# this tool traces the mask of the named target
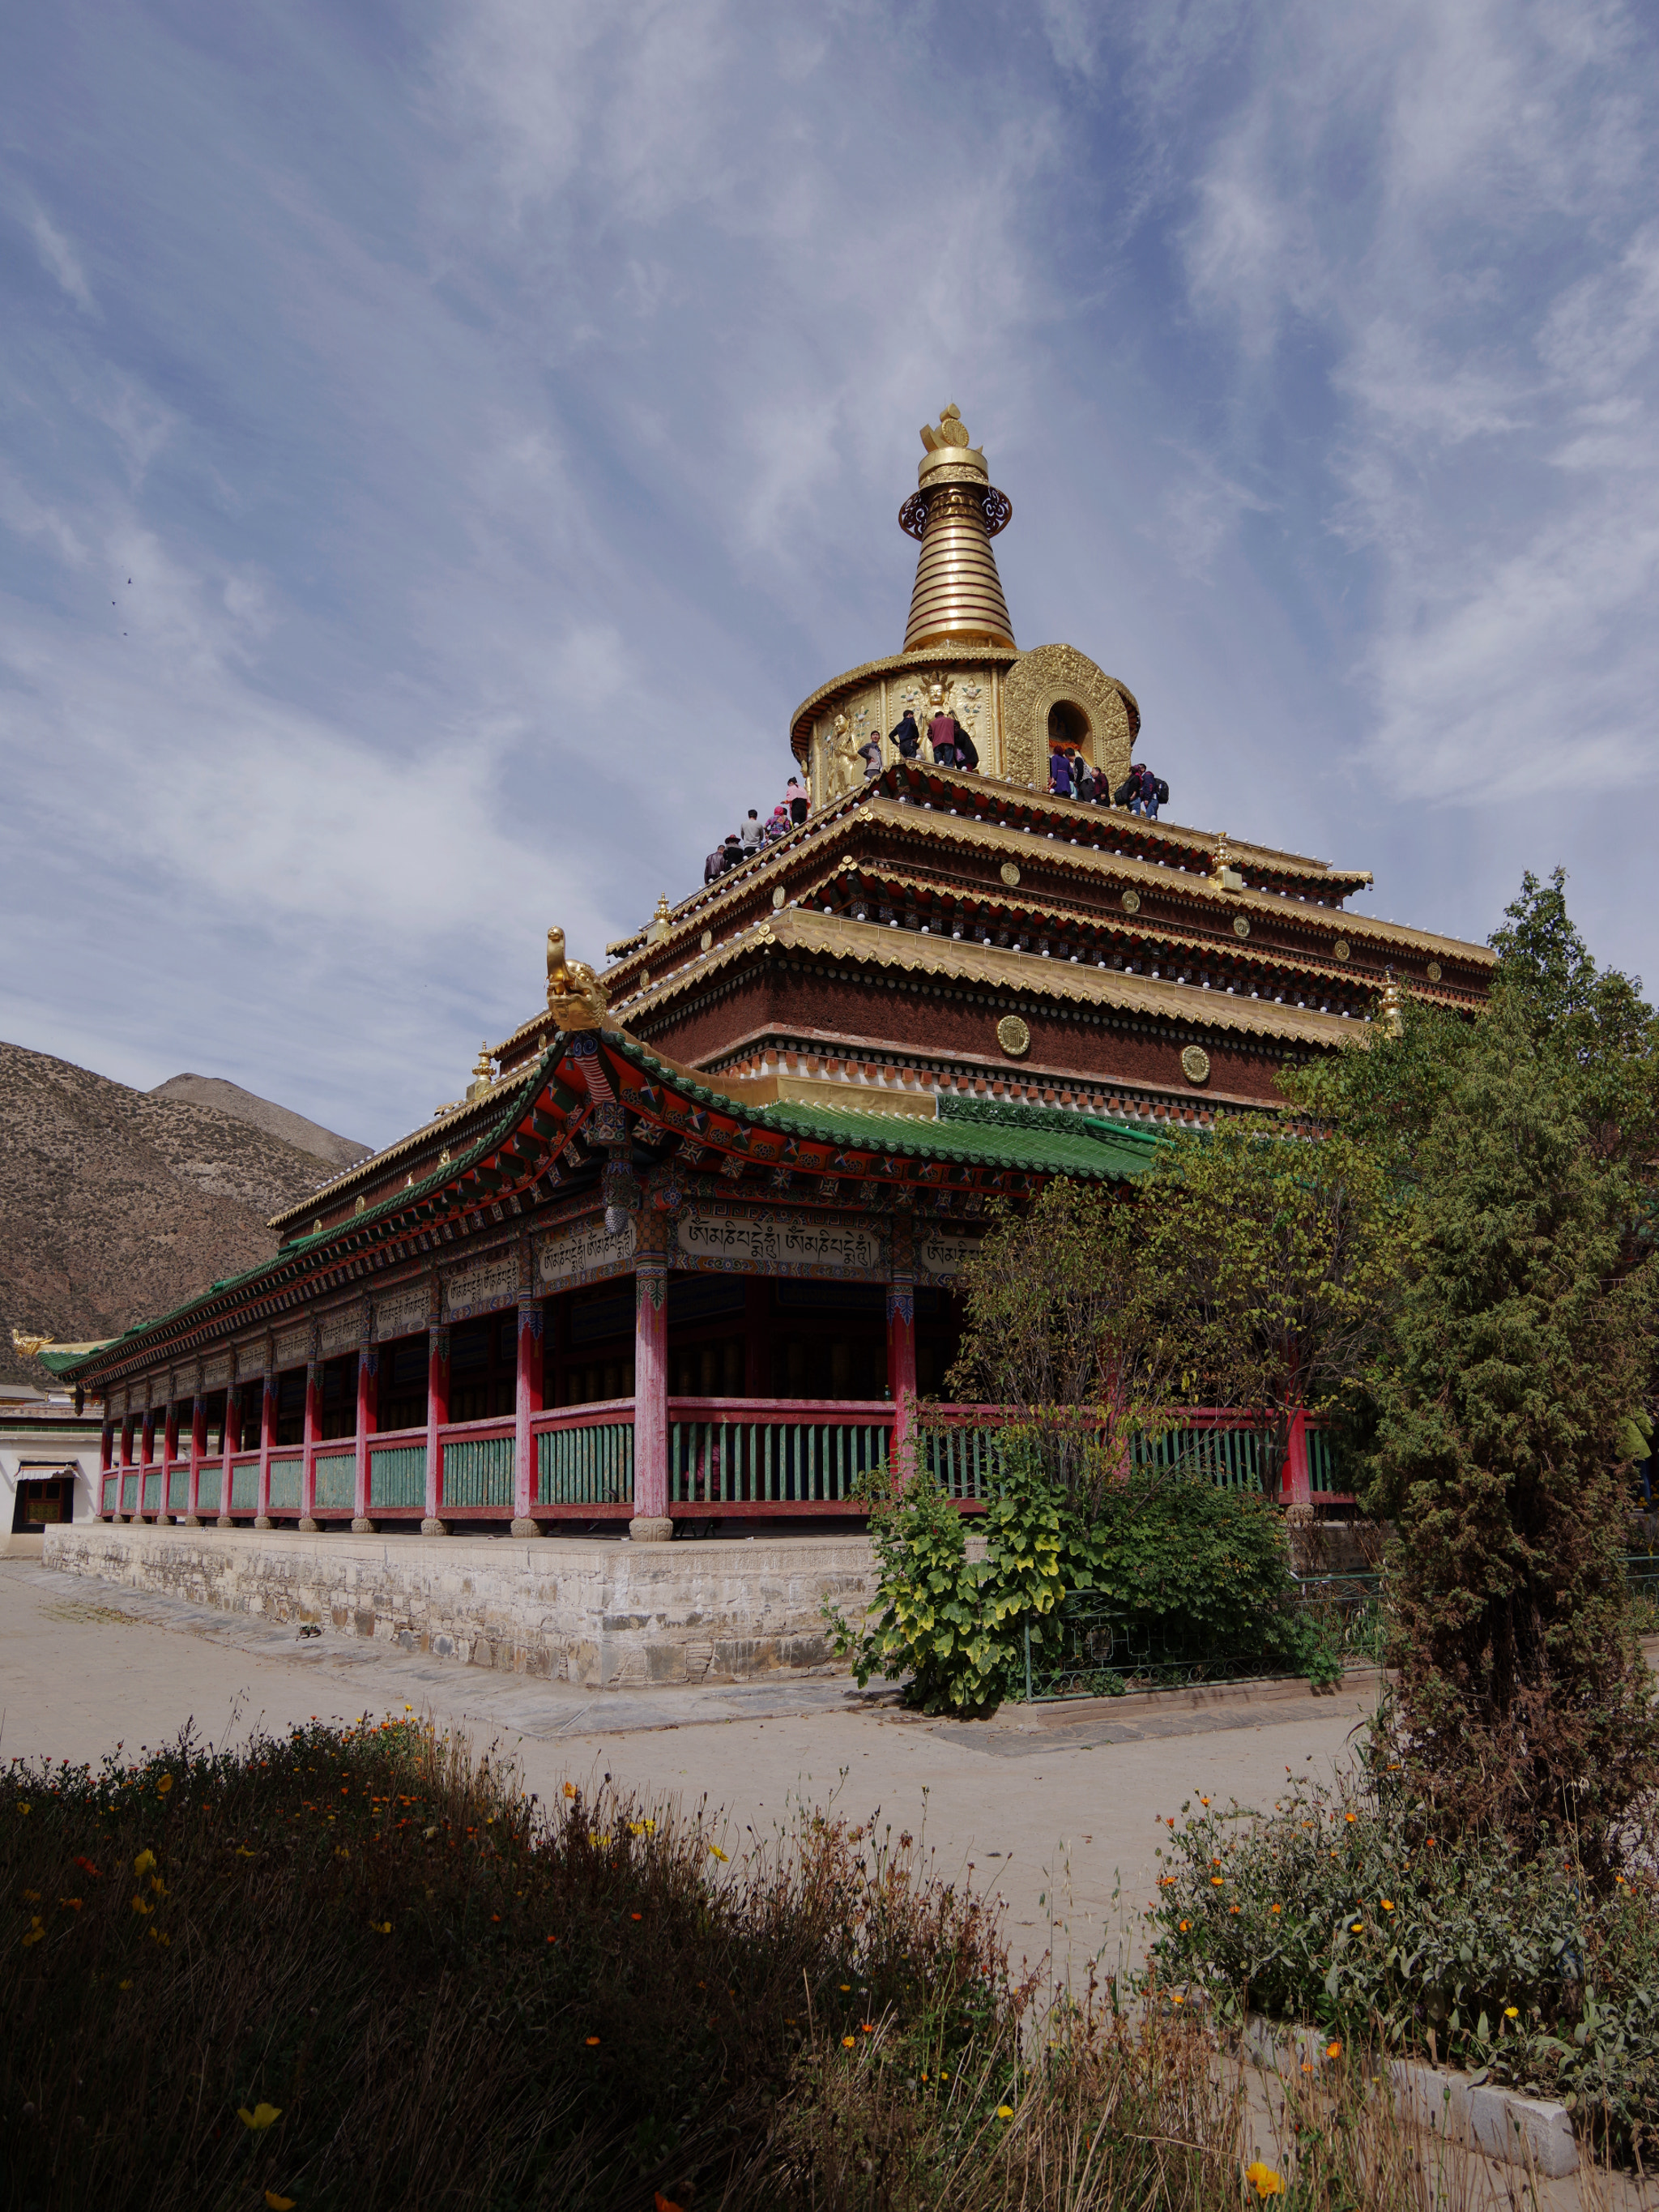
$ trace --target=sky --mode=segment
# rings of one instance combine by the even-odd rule
[[[1568,869],[1570,904],[1598,958],[1659,980],[1655,866],[1659,532],[1659,31],[1651,10],[1586,0],[1295,0],[929,6],[785,0],[240,1],[236,7],[60,0],[8,19],[0,106],[0,1035],[146,1088],[181,1070],[225,1077],[365,1142],[387,1142],[460,1094],[474,1055],[539,1004],[547,925],[586,957],[700,881],[702,858],[742,811],[781,795],[793,708],[835,672],[901,647],[915,552],[895,521],[921,453],[917,427],[955,400],[1014,510],[996,550],[1019,644],[1073,642],[1133,690],[1173,819],[1375,871],[1361,910],[1484,941],[1528,870]]]

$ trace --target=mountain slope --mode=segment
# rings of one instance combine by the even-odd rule
[[[288,1109],[265,1100],[227,1080],[183,1073],[155,1087],[147,1097],[210,1108],[249,1125],[295,1149],[325,1161],[337,1171],[369,1155],[371,1146],[341,1137]]]
[[[106,1336],[177,1304],[209,1283],[272,1255],[277,1243],[264,1220],[338,1172],[337,1164],[209,1104],[137,1091],[48,1055],[0,1042],[0,1376],[45,1383],[46,1371],[14,1352],[9,1335],[14,1326],[72,1340]]]

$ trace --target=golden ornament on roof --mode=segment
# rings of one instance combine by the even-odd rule
[[[562,1031],[596,1030],[602,1026],[608,1003],[606,991],[588,963],[567,961],[564,931],[556,925],[547,932],[547,1006]]]

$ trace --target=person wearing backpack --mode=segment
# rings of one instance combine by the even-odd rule
[[[921,740],[921,733],[913,711],[907,708],[898,724],[889,733],[901,758],[909,760],[916,758],[920,753]]]
[[[1160,805],[1168,801],[1169,791],[1168,785],[1144,767],[1141,772],[1141,793],[1142,811],[1148,820],[1157,820]]]
[[[942,708],[930,721],[928,735],[936,765],[953,769],[957,763],[955,718]]]
[[[1128,806],[1132,812],[1136,811],[1139,791],[1139,770],[1132,768],[1128,776],[1111,793],[1111,803],[1117,806]]]
[[[956,763],[960,768],[969,770],[978,770],[979,758],[976,748],[968,731],[957,721],[954,721]]]

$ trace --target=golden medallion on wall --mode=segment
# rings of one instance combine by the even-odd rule
[[[1018,866],[1011,860],[1006,860],[1001,866],[1000,872],[1001,879],[1006,885],[1011,888],[1018,886],[1021,879],[1020,871]]]
[[[1011,1057],[1022,1057],[1029,1051],[1031,1041],[1029,1029],[1024,1019],[1010,1014],[999,1020],[996,1032],[998,1042],[1004,1053]]]
[[[1249,938],[1250,932],[1250,923],[1246,916],[1241,915],[1235,916],[1232,926],[1235,934],[1241,939]]]
[[[1139,894],[1133,889],[1127,889],[1121,895],[1121,905],[1126,913],[1133,915],[1139,911],[1141,904]]]
[[[1188,1081],[1194,1085],[1201,1085],[1208,1080],[1211,1065],[1208,1054],[1200,1047],[1193,1045],[1183,1049],[1181,1057],[1182,1070]]]
[[[703,929],[700,940],[701,949],[705,951],[711,950],[714,941],[713,933],[711,929]]]
[[[1428,963],[1425,970],[1427,980],[1431,982],[1438,982],[1441,979],[1443,972],[1441,963],[1435,960],[1431,960]]]
[[[1333,947],[1334,957],[1340,961],[1346,961],[1350,957],[1350,947],[1346,940],[1338,938]]]

